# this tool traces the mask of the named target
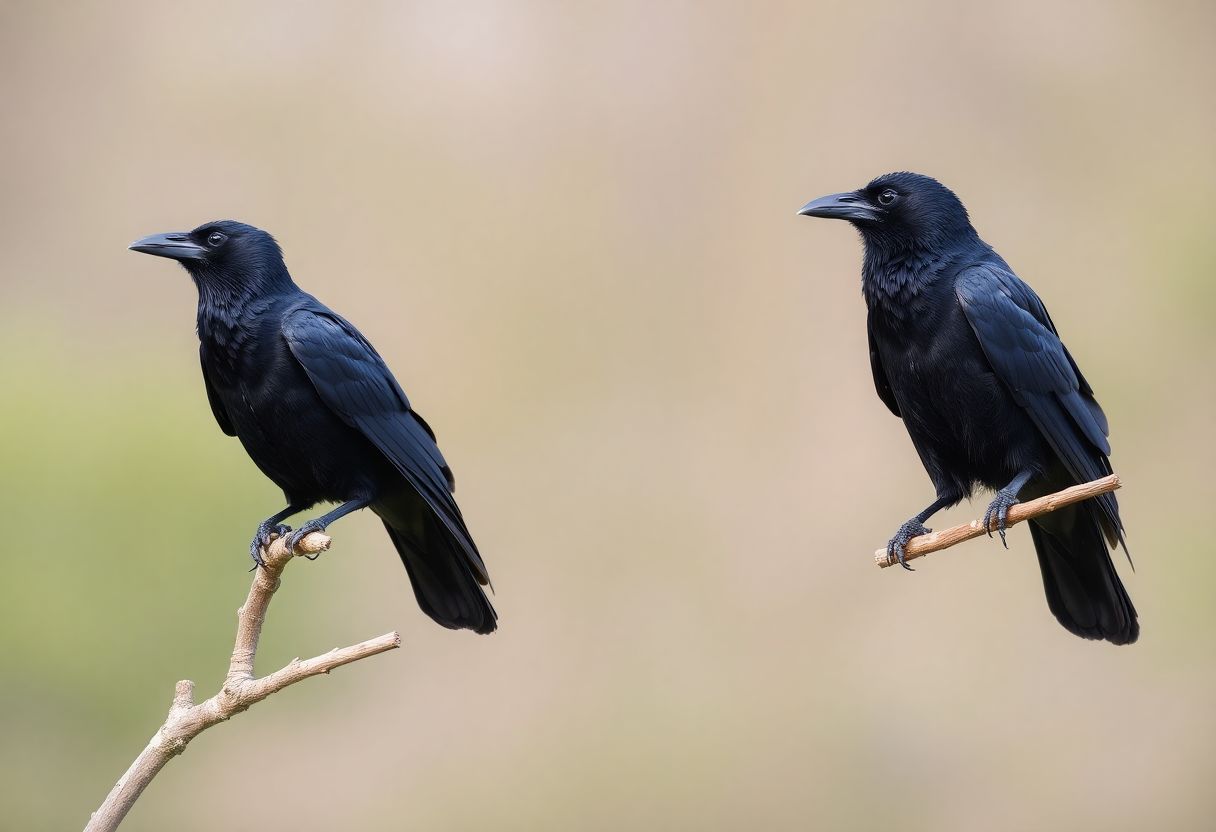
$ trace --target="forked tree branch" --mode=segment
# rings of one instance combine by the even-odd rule
[[[274,693],[304,679],[329,672],[337,667],[399,647],[400,635],[393,632],[348,647],[336,648],[322,655],[306,660],[294,659],[281,669],[261,678],[254,678],[254,661],[268,606],[279,585],[282,571],[294,555],[285,548],[284,538],[277,538],[263,550],[264,567],[256,570],[245,604],[238,611],[237,633],[226,679],[219,692],[201,703],[194,704],[194,683],[188,680],[178,681],[172,704],[165,721],[90,819],[84,832],[110,832],[118,827],[144,789],[172,757],[182,753],[188,743],[202,731],[243,711]],[[313,532],[297,544],[295,555],[314,555],[328,549],[331,541],[325,534]]]
[[[1118,475],[1112,474],[1104,478],[1067,488],[1058,492],[1011,506],[1008,511],[1006,527],[1049,513],[1055,510],[1121,488],[1121,483]],[[956,526],[939,532],[933,532],[913,538],[905,548],[905,560],[910,560],[951,547],[959,543],[989,533],[980,520],[973,520],[968,524]],[[884,548],[875,551],[875,559],[878,566],[884,568],[898,564],[898,560]],[[991,531],[997,531],[994,519]]]

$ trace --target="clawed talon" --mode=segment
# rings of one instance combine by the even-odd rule
[[[1004,548],[1009,549],[1006,540],[1007,517],[1009,508],[1020,502],[1016,495],[1005,489],[1001,489],[987,508],[983,520],[983,525],[988,535],[991,539],[994,522]]]
[[[897,532],[895,536],[891,538],[887,545],[888,558],[894,557],[903,568],[909,571],[916,571],[906,563],[906,546],[914,538],[921,535],[930,533],[932,530],[924,526],[922,522],[914,518],[903,524]]]
[[[289,552],[296,554],[296,547],[305,537],[314,532],[323,532],[326,527],[314,521],[311,521],[306,523],[287,537],[285,544]],[[320,554],[320,552],[311,554],[303,553],[298,553],[302,556],[310,560],[315,560]]]
[[[265,566],[261,553],[263,549],[269,546],[275,537],[282,537],[291,532],[291,527],[284,525],[270,525],[263,523],[258,527],[250,547],[250,554],[255,566],[250,571],[260,566]]]

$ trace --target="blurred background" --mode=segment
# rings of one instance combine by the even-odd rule
[[[297,281],[362,327],[432,426],[459,479],[458,497],[494,577],[501,630],[489,638],[440,630],[418,611],[400,563],[376,518],[365,512],[336,524],[331,554],[293,566],[271,611],[258,670],[400,628],[403,648],[296,687],[201,737],[150,786],[123,828],[152,829],[860,829],[947,830],[1200,829],[1216,812],[1213,502],[1213,190],[1216,185],[1216,12],[1210,3],[666,3],[436,2],[415,3],[0,3],[0,472],[5,541],[0,596],[0,827],[19,830],[80,828],[164,717],[176,679],[194,678],[203,697],[218,689],[248,578],[247,540],[282,497],[212,420],[198,371],[194,286],[176,264],[126,251],[134,238],[231,216],[275,233]],[[932,173],[960,193],[980,231],[1042,295],[1109,415],[1135,572],[1119,564],[1144,626],[1140,644],[1122,649],[1072,638],[1048,613],[1026,529],[931,557],[913,574],[875,569],[871,553],[933,493],[905,432],[872,391],[859,286],[860,244],[848,226],[794,216],[806,201],[900,168]],[[979,516],[987,498],[935,518],[939,528]]]

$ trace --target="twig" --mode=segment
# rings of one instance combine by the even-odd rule
[[[1006,527],[1055,510],[1120,488],[1122,483],[1117,475],[1112,474],[1104,478],[1075,486],[1023,503],[1016,504],[1008,509]],[[983,535],[988,531],[980,520],[973,520],[968,524],[956,526],[939,532],[933,532],[913,538],[905,547],[905,560],[915,559],[936,551],[945,549],[967,540]],[[878,566],[884,568],[898,564],[898,560],[884,548],[875,551],[875,560]],[[992,524],[991,531],[996,531],[995,519]]]
[[[294,555],[285,548],[284,538],[276,538],[263,552],[265,567],[256,570],[245,604],[239,609],[236,638],[225,683],[217,694],[198,704],[194,704],[194,682],[187,680],[179,681],[166,720],[111,791],[99,809],[92,816],[84,832],[110,832],[117,828],[145,788],[172,757],[182,753],[188,743],[202,731],[243,711],[274,693],[309,677],[328,673],[337,667],[399,647],[400,635],[394,632],[302,661],[298,657],[281,669],[262,678],[253,678],[254,660],[268,605],[279,586],[282,571]],[[320,533],[312,533],[297,544],[295,554],[314,555],[330,548],[330,538]]]

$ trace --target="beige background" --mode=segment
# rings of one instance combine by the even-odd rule
[[[5,538],[0,586],[0,828],[77,829],[162,718],[177,678],[217,685],[246,583],[246,540],[281,497],[212,421],[197,371],[193,286],[178,266],[125,251],[135,237],[231,216],[270,229],[283,244],[295,278],[364,329],[438,433],[497,588],[502,630],[488,639],[440,630],[417,611],[402,568],[372,515],[337,524],[335,551],[292,570],[266,636],[261,668],[400,627],[404,649],[294,689],[202,737],[156,781],[129,819],[129,830],[1130,829],[1201,829],[1216,812],[1213,501],[1213,234],[1216,15],[1209,3],[796,3],[417,3],[0,3],[0,466]],[[873,394],[865,350],[859,243],[847,226],[795,217],[804,201],[898,168],[933,173],[960,192],[982,234],[1039,290],[1108,412],[1136,573],[1122,569],[1144,625],[1140,644],[1124,650],[1071,638],[1048,614],[1027,533],[1014,530],[1009,553],[983,540],[928,559],[915,575],[874,569],[870,552],[933,494],[905,433]],[[982,500],[937,518],[937,527],[978,515]]]

